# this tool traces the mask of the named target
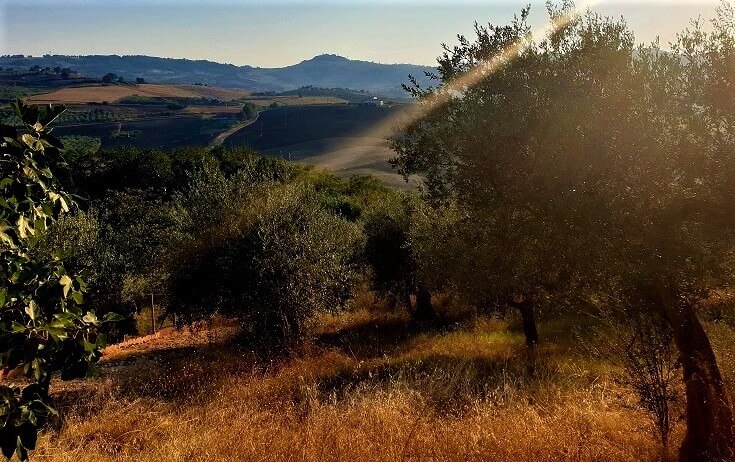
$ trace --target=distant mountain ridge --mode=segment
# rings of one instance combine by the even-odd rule
[[[388,96],[405,96],[401,89],[401,84],[407,82],[409,74],[426,83],[425,72],[434,71],[433,67],[407,64],[384,64],[349,59],[336,55],[324,54],[284,68],[263,68],[220,63],[204,60],[192,60],[180,58],[165,58],[137,55],[91,55],[87,56],[45,55],[41,57],[0,57],[0,67],[28,68],[32,66],[71,68],[91,77],[100,77],[110,72],[122,76],[129,82],[140,76],[150,82],[171,83],[197,83],[258,91],[284,91],[306,86],[331,88],[336,87],[355,89]]]

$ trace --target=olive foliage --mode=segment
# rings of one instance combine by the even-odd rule
[[[410,87],[422,116],[403,128],[403,136],[393,142],[398,154],[393,163],[405,175],[420,173],[426,178],[426,195],[435,203],[455,201],[468,218],[461,224],[477,237],[476,274],[489,273],[469,280],[483,292],[502,296],[508,291],[516,301],[537,300],[541,295],[594,296],[618,306],[622,314],[633,308],[669,326],[682,361],[687,400],[687,433],[681,451],[682,460],[717,460],[731,456],[735,442],[729,403],[709,340],[696,315],[696,306],[714,290],[731,288],[735,247],[735,47],[735,13],[731,4],[723,3],[709,33],[696,23],[665,52],[656,44],[639,48],[625,23],[591,13],[579,14],[567,0],[559,8],[549,5],[550,20],[557,25],[540,41],[533,40],[526,10],[509,26],[476,26],[476,41],[463,38],[440,58],[435,88]]]
[[[300,343],[305,322],[319,310],[334,310],[344,305],[356,280],[361,239],[358,226],[332,213],[322,205],[325,201],[310,184],[298,181],[282,183],[265,178],[253,171],[244,171],[227,178],[217,171],[205,171],[194,177],[190,189],[182,199],[196,229],[191,245],[182,252],[178,270],[173,270],[169,292],[172,301],[170,309],[182,322],[208,318],[216,314],[239,318],[250,333],[250,339],[257,348],[265,353],[276,353]]]

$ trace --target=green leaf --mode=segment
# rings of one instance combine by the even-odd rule
[[[72,279],[67,275],[63,275],[59,280],[60,285],[64,286],[63,287],[63,293],[64,297],[67,297],[69,292],[72,287]]]
[[[46,330],[50,336],[51,335],[54,340],[58,342],[66,339],[70,337],[69,336],[66,330],[62,328],[58,328],[48,327],[47,326]]]
[[[39,139],[29,134],[23,134],[21,137],[21,141],[27,145],[30,149],[35,151],[39,151],[43,150],[43,145]]]
[[[0,287],[0,308],[4,307],[6,302],[7,293],[7,289],[6,287],[2,287],[1,289]]]
[[[20,437],[17,442],[16,452],[17,454],[18,459],[22,462],[27,462],[28,460],[28,454],[27,450],[23,447]]]
[[[109,312],[105,314],[103,318],[104,322],[119,322],[124,320],[125,318],[119,314],[113,312]]]
[[[37,441],[38,429],[36,426],[37,424],[37,420],[34,414],[32,413],[30,414],[34,416],[34,420],[29,419],[30,425],[22,425],[19,429],[19,436],[23,446],[27,449],[35,449]]]
[[[35,321],[38,314],[37,306],[34,300],[30,300],[28,304],[25,309],[26,314],[30,317],[31,320]]]
[[[99,321],[96,316],[95,313],[90,311],[82,318],[83,321],[89,324],[98,325]]]
[[[83,294],[79,292],[73,292],[72,295],[72,299],[79,305],[81,305],[83,302]]]
[[[6,243],[9,247],[14,248],[16,248],[15,243],[12,238],[8,234],[4,232],[5,230],[10,229],[10,227],[4,226],[0,226],[0,242],[2,242]]]
[[[60,196],[59,199],[62,209],[64,212],[68,212],[69,210],[68,204],[67,203],[63,196]]]

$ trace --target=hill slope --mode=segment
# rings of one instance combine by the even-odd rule
[[[210,61],[136,56],[100,55],[82,56],[46,55],[42,57],[0,57],[0,67],[22,69],[34,66],[47,67],[69,67],[91,77],[100,77],[109,72],[123,76],[128,82],[140,76],[151,82],[172,83],[201,83],[225,87],[262,91],[282,91],[310,85],[317,87],[342,87],[368,91],[389,96],[405,96],[400,88],[410,74],[425,82],[424,72],[434,70],[430,67],[406,64],[384,64],[353,60],[334,55],[322,55],[285,68],[261,68],[218,63]]]

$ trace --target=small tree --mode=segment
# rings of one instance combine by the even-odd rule
[[[61,154],[64,146],[50,134],[48,125],[63,112],[64,106],[37,108],[18,102],[12,108],[25,126],[25,132],[20,132],[10,126],[0,125],[0,237],[0,362],[4,377],[16,369],[34,381],[24,388],[0,384],[0,416],[2,420],[0,431],[0,451],[9,459],[15,452],[21,460],[28,460],[27,450],[35,448],[37,432],[49,415],[55,412],[49,405],[48,391],[52,375],[59,372],[63,380],[85,376],[100,357],[106,338],[98,331],[102,323],[118,319],[113,313],[100,320],[91,312],[84,313],[80,307],[86,287],[84,279],[66,271],[63,253],[47,254],[38,250],[38,245],[49,227],[74,204],[56,179],[62,165]]]
[[[254,103],[246,102],[243,106],[239,118],[242,120],[250,120],[254,118],[257,114],[257,107]]]
[[[431,285],[426,271],[418,272],[420,263],[418,261],[411,237],[412,222],[421,202],[408,195],[385,196],[380,205],[369,212],[364,220],[363,229],[365,236],[365,257],[371,271],[372,289],[387,300],[393,308],[399,303],[403,304],[417,322],[431,321],[437,316],[431,300]],[[416,302],[415,308],[410,297],[415,296]]]
[[[102,77],[101,81],[104,83],[112,83],[118,81],[119,77],[116,74],[112,73],[107,73]]]
[[[305,322],[318,310],[337,310],[348,300],[357,274],[356,268],[360,236],[356,225],[330,213],[322,207],[323,198],[306,184],[280,184],[268,178],[262,178],[256,169],[226,178],[219,172],[206,170],[196,176],[189,191],[181,200],[182,206],[189,213],[194,240],[178,259],[169,287],[170,309],[183,322],[209,318],[216,313],[240,319],[258,348],[265,353],[279,353],[301,342]]]

